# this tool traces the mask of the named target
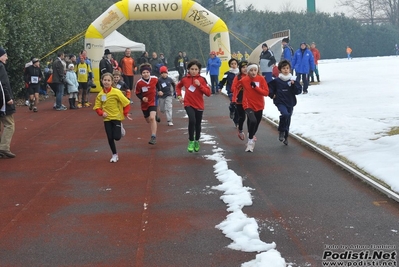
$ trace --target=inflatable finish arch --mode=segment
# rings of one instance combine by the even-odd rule
[[[128,20],[184,20],[196,27],[209,34],[210,51],[216,51],[218,56],[222,62],[220,73],[222,74],[229,69],[228,62],[231,56],[230,49],[230,40],[227,26],[221,19],[194,1],[188,0],[123,0],[116,3],[107,10],[92,23],[87,30],[85,36],[85,47],[88,56],[92,61],[93,72],[97,86],[97,90],[100,90],[99,86],[99,63],[104,53],[104,38],[110,34]]]

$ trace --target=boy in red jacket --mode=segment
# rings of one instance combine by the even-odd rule
[[[247,73],[249,74],[241,79],[241,83],[243,87],[243,107],[246,113],[248,122],[248,141],[247,145],[246,152],[253,152],[255,146],[255,142],[254,137],[256,133],[262,117],[265,104],[264,96],[268,96],[269,92],[268,86],[264,78],[259,71],[259,66],[255,63],[249,63],[247,67]]]
[[[157,94],[158,78],[155,76],[151,76],[151,65],[148,63],[143,63],[139,68],[141,74],[141,78],[137,81],[135,93],[137,97],[141,100],[141,108],[145,118],[146,122],[150,124],[151,132],[151,136],[149,144],[154,145],[156,144],[157,120],[156,122],[157,104]]]
[[[200,75],[201,68],[202,66],[200,62],[194,59],[189,62],[187,66],[188,74],[180,80],[176,87],[176,95],[182,105],[183,103],[189,119],[188,128],[189,138],[188,149],[187,147],[188,152],[198,152],[200,148],[199,141],[201,133],[201,127],[202,119],[204,108],[204,102],[203,95],[210,96],[211,92],[209,85],[207,83],[205,78]],[[182,92],[182,87],[186,88],[185,89],[185,94],[183,99]]]

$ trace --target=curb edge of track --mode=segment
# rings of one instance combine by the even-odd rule
[[[370,185],[384,194],[399,203],[399,194],[398,194],[390,189],[375,181],[371,178],[369,176],[365,175],[354,168],[334,156],[316,145],[293,133],[290,132],[289,135],[293,137],[297,140],[306,145],[325,157],[341,167],[363,181]],[[269,118],[263,116],[264,119],[269,123],[277,127],[279,125]]]

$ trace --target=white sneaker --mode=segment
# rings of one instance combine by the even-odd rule
[[[173,122],[171,121],[169,121],[168,124],[168,126],[173,126]]]
[[[124,137],[126,133],[126,130],[124,128],[122,122],[121,125],[121,136]]]
[[[256,144],[252,141],[254,140],[249,140],[247,144],[247,146],[245,152],[253,152],[254,148],[254,144]]]
[[[25,102],[25,106],[29,106],[30,102],[31,101],[27,100]]]
[[[116,163],[117,162],[119,158],[118,159],[118,154],[113,154],[111,159],[110,160],[111,163]]]

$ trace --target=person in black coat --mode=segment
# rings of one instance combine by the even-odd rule
[[[297,102],[296,95],[301,94],[302,90],[302,86],[291,73],[291,65],[289,61],[285,60],[278,63],[278,68],[280,72],[279,77],[275,79],[268,83],[269,89],[269,97],[273,99],[273,102],[276,106],[281,114],[278,128],[279,134],[279,141],[285,143],[283,144],[288,145],[288,139],[289,129],[291,121],[291,117],[293,113],[293,109]]]
[[[10,146],[11,140],[15,130],[15,124],[14,120],[13,115],[16,111],[14,102],[14,98],[12,89],[10,85],[9,78],[4,64],[7,62],[8,58],[6,51],[2,48],[0,48],[0,129],[3,124],[3,130],[0,137],[0,158],[14,158],[17,156],[10,151]]]
[[[103,58],[101,60],[99,64],[99,71],[100,76],[99,77],[101,81],[101,76],[105,73],[113,73],[113,67],[111,62],[112,54],[109,49],[105,49]]]

